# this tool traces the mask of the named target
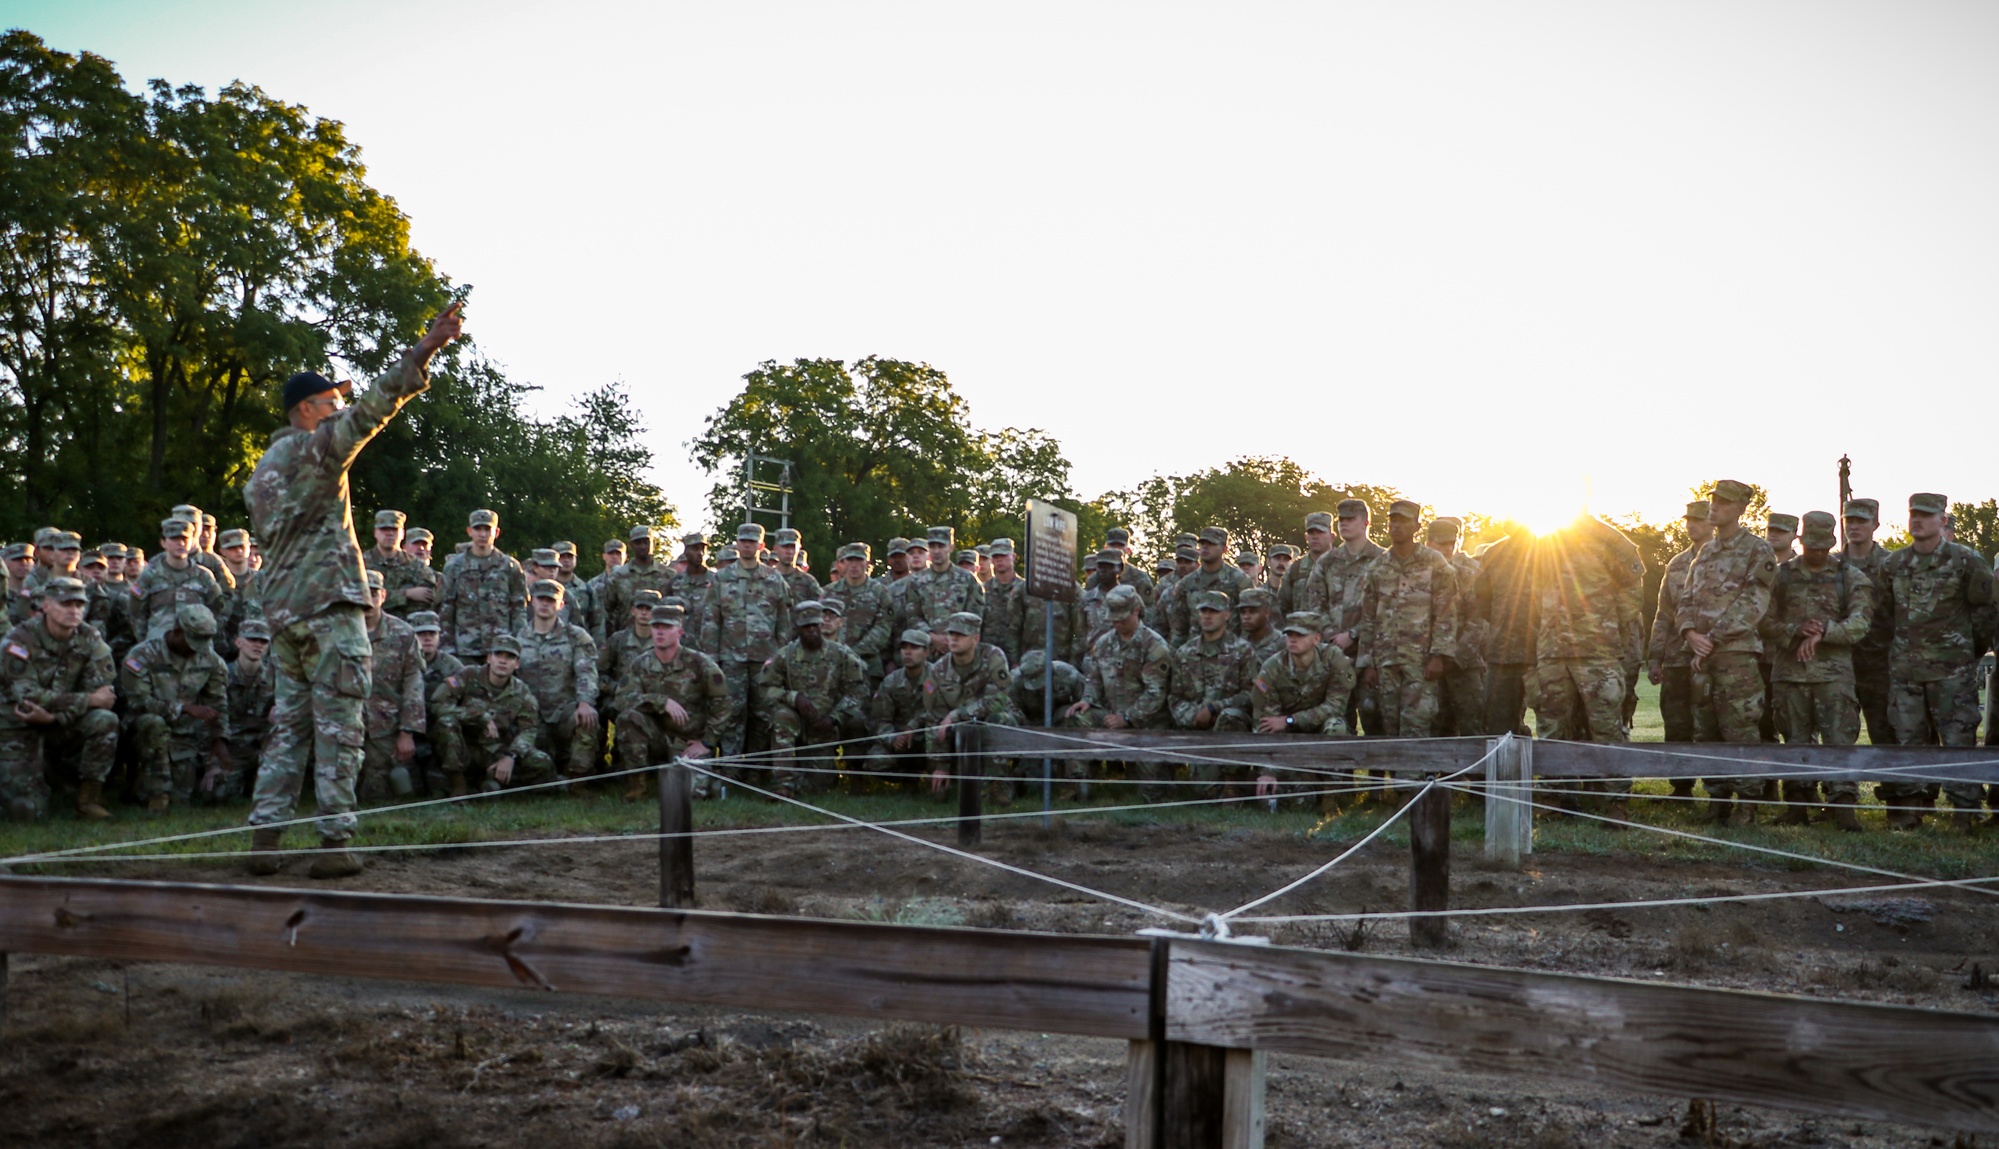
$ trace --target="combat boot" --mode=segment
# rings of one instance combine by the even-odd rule
[[[253,875],[268,876],[277,874],[282,868],[284,859],[281,852],[282,830],[275,828],[261,828],[253,831],[248,868]]]
[[[630,802],[642,801],[648,794],[648,774],[644,772],[636,772],[629,775],[627,787],[623,796],[624,800]]]
[[[107,808],[103,805],[102,781],[85,780],[80,783],[76,806],[77,815],[84,820],[95,821],[108,820],[111,816]]]
[[[466,796],[468,792],[466,778],[462,771],[446,772],[447,795],[452,798],[460,798]]]
[[[365,866],[359,855],[345,848],[345,842],[328,839],[322,839],[321,849],[328,852],[319,853],[314,859],[309,870],[309,876],[314,879],[335,879],[353,876],[362,872]]]
[[[1858,820],[1856,811],[1851,804],[1838,804],[1831,807],[1831,816],[1833,824],[1842,831],[1857,833],[1863,831],[1863,826]]]
[[[1728,824],[1732,826],[1749,826],[1756,824],[1755,807],[1750,801],[1739,800],[1728,817]]]
[[[147,808],[149,812],[156,815],[167,812],[171,803],[170,796],[165,793],[158,793],[149,798]]]

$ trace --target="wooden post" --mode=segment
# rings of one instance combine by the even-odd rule
[[[1159,1149],[1159,1121],[1161,1107],[1159,1094],[1160,1074],[1159,1055],[1164,1042],[1153,1040],[1134,1040],[1129,1042],[1127,1096],[1124,1108],[1126,1130],[1125,1149]]]
[[[1227,1050],[1214,1046],[1169,1041],[1162,1043],[1163,1077],[1160,1123],[1160,1149],[1219,1149],[1223,1144]]]
[[[1519,820],[1524,809],[1516,799],[1522,798],[1515,783],[1523,751],[1521,741],[1516,738],[1494,739],[1489,745],[1486,773],[1484,857],[1514,870],[1520,866]]]
[[[962,847],[979,845],[982,837],[981,821],[984,755],[978,752],[983,748],[983,726],[976,724],[953,725],[952,734],[955,753],[952,759],[959,777],[959,818],[957,824],[958,844]]]
[[[1260,1050],[1231,1049],[1226,1051],[1222,1149],[1263,1149],[1265,1133],[1265,1082],[1267,1067],[1267,1052]]]
[[[689,767],[676,761],[658,769],[659,812],[660,904],[661,908],[693,908],[696,904],[693,852],[691,807],[692,789]]]
[[[1410,909],[1418,912],[1448,909],[1450,849],[1450,792],[1440,787],[1430,787],[1415,800],[1409,813],[1412,852]],[[1419,949],[1442,949],[1448,945],[1448,919],[1441,917],[1409,918],[1410,944]]]
[[[1517,819],[1514,825],[1518,853],[1523,856],[1532,853],[1534,828],[1533,807],[1524,804],[1532,800],[1533,792],[1535,738],[1529,737],[1515,739],[1519,754],[1514,791],[1520,801],[1516,803]]]

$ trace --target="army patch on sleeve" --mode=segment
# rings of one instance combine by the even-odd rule
[[[1254,681],[1254,688],[1269,693],[1269,688],[1267,683],[1263,678],[1259,677]]]
[[[143,673],[145,668],[143,664],[135,657],[131,657],[124,661],[124,666],[135,673]]]
[[[27,661],[30,657],[30,653],[27,648],[18,643],[9,642],[6,647],[6,652],[15,657]]]
[[[453,688],[459,688],[461,684],[457,676],[449,676],[446,681]]]
[[[135,597],[144,597],[139,584],[135,581],[131,586],[130,593]]]

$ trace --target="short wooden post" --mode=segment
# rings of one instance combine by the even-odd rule
[[[952,759],[958,777],[959,816],[957,824],[957,837],[959,846],[976,846],[983,840],[981,827],[983,778],[982,727],[975,723],[954,724],[951,730],[955,752]]]
[[[692,837],[692,795],[691,772],[684,763],[674,762],[658,768],[659,819],[661,836],[659,842],[660,870],[660,907],[665,908],[693,908],[696,904]]]
[[[1409,812],[1412,851],[1410,909],[1415,912],[1440,911],[1448,908],[1450,853],[1450,792],[1432,785],[1415,800]],[[1442,949],[1448,945],[1448,919],[1439,916],[1408,918],[1411,945],[1419,949]]]
[[[1532,853],[1534,828],[1533,806],[1527,804],[1533,799],[1534,766],[1533,761],[1534,737],[1515,737],[1519,755],[1514,776],[1514,793],[1519,800],[1515,805],[1517,812],[1514,827],[1518,853],[1523,856]]]
[[[5,1033],[7,1013],[8,964],[9,956],[6,952],[0,952],[0,1039],[4,1039]]]
[[[1518,868],[1520,864],[1518,822],[1523,808],[1518,801],[1516,780],[1522,751],[1520,739],[1507,737],[1489,741],[1486,771],[1484,857],[1509,868]]]
[[[1160,1084],[1159,1055],[1164,1042],[1148,1040],[1134,1040],[1129,1043],[1127,1094],[1124,1110],[1126,1132],[1125,1149],[1159,1149]]]
[[[1160,1149],[1219,1149],[1223,1144],[1225,1108],[1227,1050],[1220,1047],[1168,1041],[1162,1044],[1163,1076],[1160,1128]]]

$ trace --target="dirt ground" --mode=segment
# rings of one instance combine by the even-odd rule
[[[1005,1031],[874,1025],[837,1019],[666,1007],[650,1002],[15,955],[0,1069],[0,1146],[268,1147],[322,1145],[451,1149],[474,1146],[1121,1146],[1126,1048],[1118,1042]],[[1999,981],[1979,986],[1972,970],[1999,971],[1999,906],[1972,892],[1925,891],[1905,897],[1853,896],[1631,911],[1457,919],[1451,960],[1976,1011],[1999,1011]],[[1589,1085],[1401,1072],[1392,1067],[1273,1057],[1267,1094],[1270,1146],[1858,1146],[1971,1144],[1937,1130],[1722,1104],[1710,1124],[1688,1122],[1689,1097],[1632,1095]],[[1124,935],[1153,922],[1140,913],[862,831],[704,839],[696,846],[702,905],[741,911]],[[988,825],[985,854],[1161,906],[1203,910],[1236,906],[1327,860],[1338,845],[1271,830],[1077,823],[1048,832],[1026,822]],[[1832,871],[1765,865],[1750,858],[1725,866],[1642,855],[1535,854],[1522,872],[1487,868],[1458,846],[1453,907],[1712,896],[1857,884]],[[644,905],[657,897],[656,850],[637,842],[383,856],[343,888]],[[1406,904],[1406,852],[1380,842],[1272,910],[1289,913],[1392,909]],[[1372,929],[1284,924],[1271,933],[1278,944],[1407,954],[1406,927],[1394,922]],[[176,880],[252,880],[212,864],[127,865],[122,876]],[[307,885],[299,863],[270,884]]]

